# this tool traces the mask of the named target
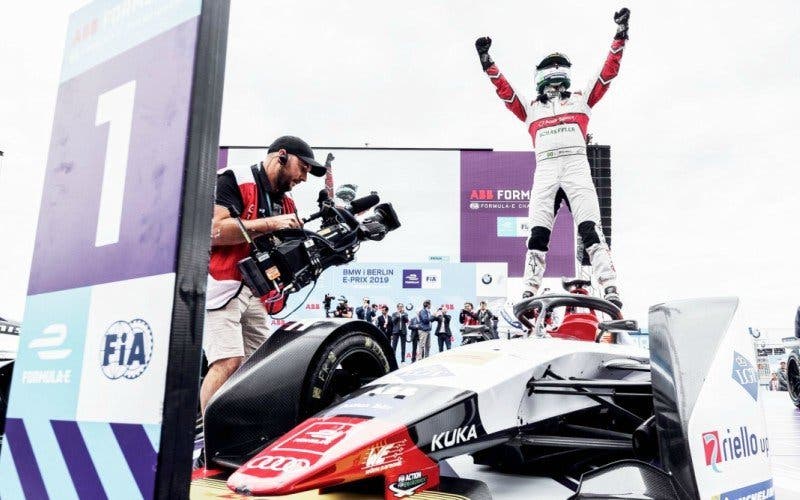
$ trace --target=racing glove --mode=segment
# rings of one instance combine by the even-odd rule
[[[491,45],[491,38],[487,37],[481,37],[476,40],[475,45],[483,70],[485,71],[494,64],[494,63],[489,54],[488,51]]]
[[[614,14],[614,22],[618,25],[616,34],[614,38],[628,40],[628,33],[630,12],[628,8],[623,8]]]

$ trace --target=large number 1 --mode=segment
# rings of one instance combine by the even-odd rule
[[[117,243],[119,238],[123,204],[123,200],[133,113],[136,82],[130,81],[98,96],[95,126],[109,123],[109,127],[102,183],[95,243],[96,247]]]

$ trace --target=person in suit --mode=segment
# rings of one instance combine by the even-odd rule
[[[385,334],[387,338],[391,339],[392,331],[392,318],[389,314],[389,310],[388,306],[382,306],[381,314],[376,317],[375,323],[379,329]]]
[[[405,363],[405,345],[407,338],[407,327],[409,320],[405,307],[402,303],[398,303],[396,312],[392,314],[391,344],[392,349],[396,354],[396,348],[399,342],[401,348],[401,363]]]
[[[435,334],[438,342],[438,352],[442,352],[445,345],[447,350],[451,349],[451,342],[452,334],[450,328],[451,315],[447,313],[446,307],[442,306],[436,311],[432,320],[437,323]]]

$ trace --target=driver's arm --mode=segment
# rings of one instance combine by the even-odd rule
[[[524,97],[518,95],[503,75],[488,53],[492,40],[488,37],[483,37],[476,40],[475,44],[483,70],[489,76],[490,80],[495,87],[497,95],[503,100],[507,108],[523,122],[527,119],[528,113]]]
[[[586,93],[587,97],[587,103],[590,108],[594,106],[604,95],[608,89],[612,80],[618,75],[622,56],[625,44],[628,37],[628,24],[630,13],[628,9],[624,9],[615,13],[614,19],[618,26],[611,48],[596,80],[590,83]]]

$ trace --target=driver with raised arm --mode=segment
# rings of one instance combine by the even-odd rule
[[[554,53],[547,56],[536,67],[535,82],[538,95],[532,102],[524,98],[510,85],[493,61],[488,52],[492,42],[488,37],[478,38],[475,44],[482,66],[508,109],[525,124],[532,138],[537,163],[533,181],[529,214],[532,230],[528,239],[525,263],[523,298],[534,296],[540,288],[545,269],[545,260],[555,215],[555,200],[560,189],[565,193],[576,221],[577,227],[591,261],[593,273],[603,290],[604,298],[621,308],[621,302],[616,281],[617,277],[608,246],[601,228],[601,219],[598,200],[586,155],[586,137],[589,118],[593,107],[607,91],[611,81],[617,76],[623,51],[628,35],[629,9],[623,8],[613,16],[618,28],[605,62],[597,78],[591,81],[587,89],[570,92],[570,61],[564,54]]]

